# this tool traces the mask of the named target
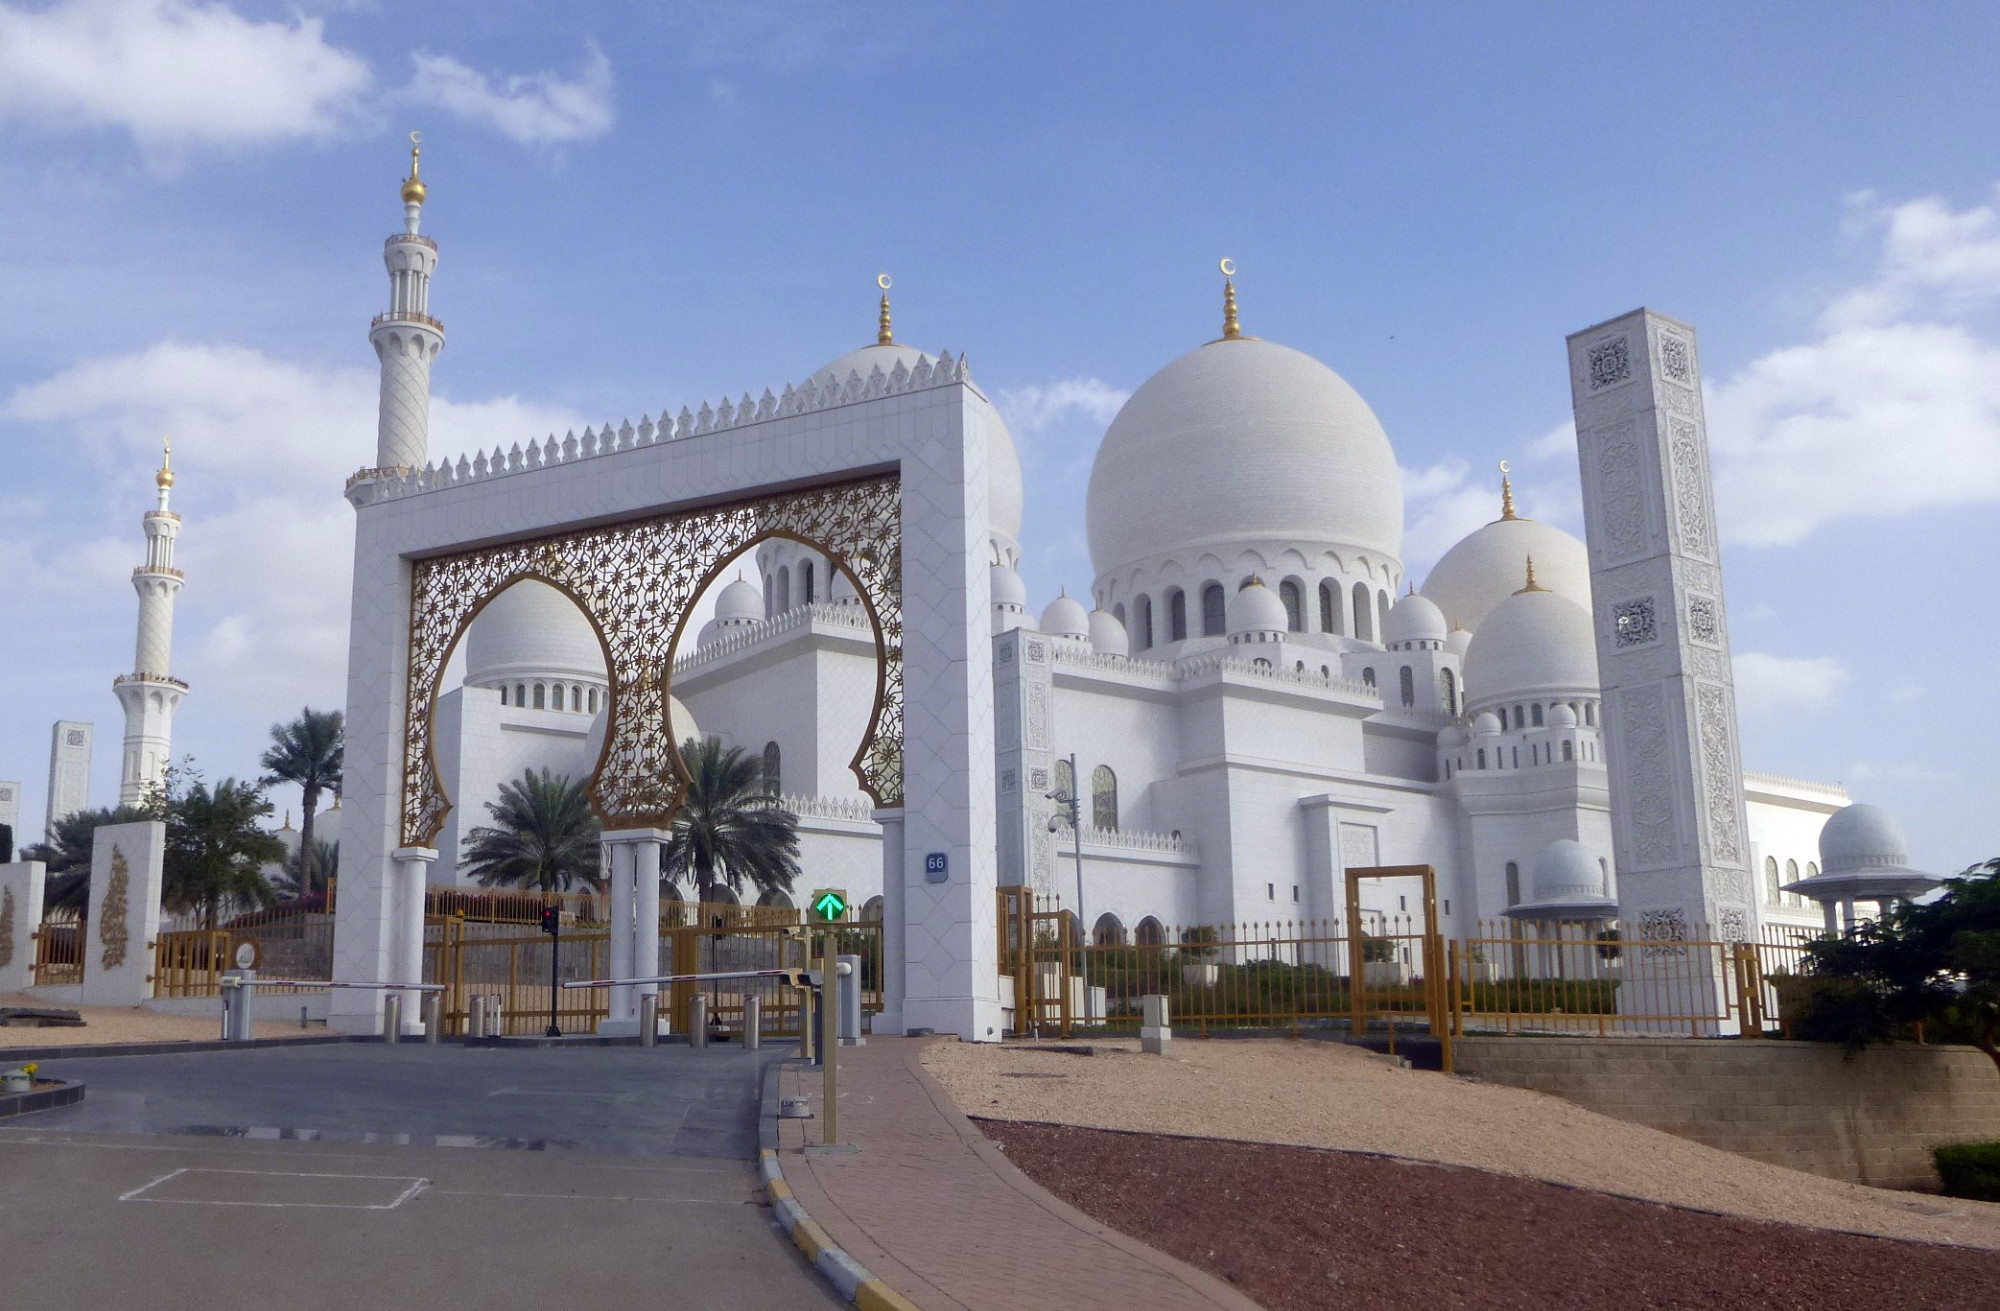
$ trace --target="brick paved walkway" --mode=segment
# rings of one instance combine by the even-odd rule
[[[782,1121],[781,1156],[785,1177],[801,1205],[839,1244],[885,1282],[928,1311],[1021,1311],[1213,1308],[1254,1311],[1257,1305],[1225,1284],[1088,1218],[1032,1182],[968,1121],[921,1068],[919,1052],[928,1039],[871,1038],[865,1047],[842,1050],[839,1069],[841,1138],[862,1148],[854,1155],[807,1155],[804,1145],[819,1142],[820,1119]],[[788,1066],[781,1077],[782,1092],[819,1100],[819,1073]]]

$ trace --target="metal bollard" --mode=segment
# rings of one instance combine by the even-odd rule
[[[642,994],[640,999],[638,1040],[641,1047],[652,1047],[657,1045],[658,1029],[658,994]]]
[[[505,1036],[505,1019],[504,1000],[500,994],[494,994],[489,999],[487,1016],[488,1020],[487,1036],[497,1038]]]
[[[708,1006],[706,994],[697,993],[690,999],[689,1039],[691,1047],[699,1049],[707,1046],[707,1018]]]
[[[743,1021],[744,1027],[742,1041],[743,1049],[752,1051],[759,1050],[761,1045],[761,996],[753,994],[746,997],[743,1004]]]
[[[470,1000],[470,1010],[467,1033],[469,1037],[478,1038],[487,1036],[487,998],[483,995],[474,995]]]
[[[442,1042],[443,1016],[443,993],[429,992],[423,995],[423,1011],[426,1043],[434,1045]]]
[[[382,1042],[396,1044],[400,1039],[402,1000],[400,994],[391,993],[384,998]]]
[[[838,1005],[839,1034],[841,1046],[865,1046],[865,1039],[862,1035],[861,974],[862,961],[860,955],[846,954],[837,957]]]

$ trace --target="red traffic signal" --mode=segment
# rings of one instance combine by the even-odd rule
[[[542,909],[540,925],[541,931],[555,937],[559,932],[560,912],[557,907],[551,906]]]

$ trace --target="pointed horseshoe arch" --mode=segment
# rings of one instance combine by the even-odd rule
[[[696,598],[728,560],[759,540],[781,535],[822,552],[854,581],[875,633],[878,652],[876,702],[852,765],[863,789],[882,807],[902,804],[903,704],[900,480],[892,474],[413,560],[400,831],[405,846],[429,846],[451,810],[432,749],[432,728],[445,662],[475,615],[492,597],[521,579],[534,579],[563,591],[585,614],[604,646],[611,691],[605,745],[591,784],[592,807],[608,827],[666,827],[685,792],[685,776],[667,719],[672,650]]]

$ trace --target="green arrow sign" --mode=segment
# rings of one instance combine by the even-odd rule
[[[811,906],[814,912],[827,922],[838,921],[843,917],[848,905],[844,892],[840,890],[824,889],[816,891]]]

